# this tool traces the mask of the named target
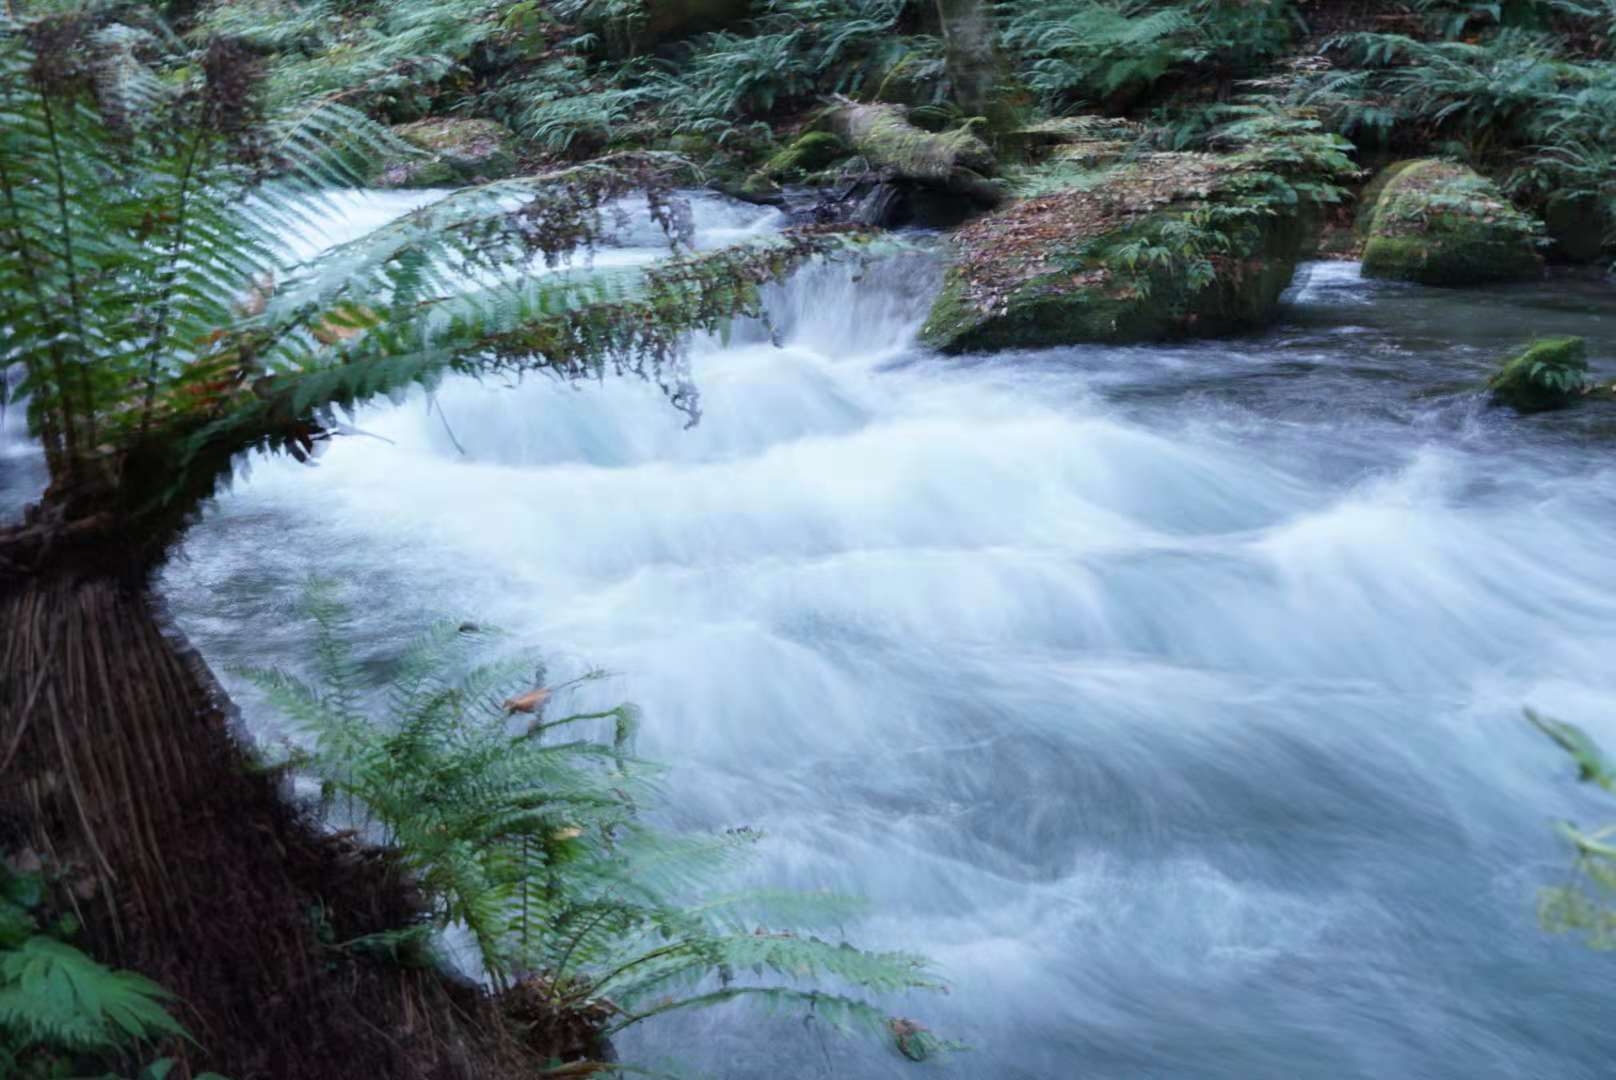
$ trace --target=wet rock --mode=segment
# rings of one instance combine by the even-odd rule
[[[1237,161],[1204,153],[1149,154],[1103,173],[1086,186],[1025,199],[974,222],[955,235],[957,256],[921,334],[924,343],[949,353],[1089,342],[1139,341],[1218,334],[1260,325],[1270,319],[1291,276],[1305,232],[1301,211],[1283,215],[1246,200],[1239,183],[1251,173]]]
[[[378,186],[411,188],[454,186],[466,183],[499,179],[510,175],[516,170],[512,133],[500,123],[484,119],[430,118],[392,128],[394,135],[425,153],[385,164],[374,181]]]
[[[1488,382],[1492,403],[1512,407],[1523,413],[1537,412],[1562,407],[1585,391],[1588,380],[1585,339],[1567,336],[1544,339],[1533,343],[1507,360]]]
[[[1542,225],[1514,207],[1491,181],[1463,165],[1439,159],[1421,159],[1393,164],[1365,190],[1360,207],[1359,229],[1364,238],[1362,264],[1364,276],[1452,286],[1537,279],[1543,272],[1543,261],[1537,250]]]

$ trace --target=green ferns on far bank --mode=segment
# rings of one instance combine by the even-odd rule
[[[431,935],[459,927],[471,936],[486,978],[524,1022],[546,1028],[545,1046],[566,1048],[568,1057],[600,1058],[611,1035],[661,1013],[744,998],[777,1009],[801,1009],[837,1029],[860,1029],[889,1040],[907,1057],[926,1058],[944,1046],[919,1025],[884,1013],[870,999],[886,994],[945,989],[922,956],[855,949],[835,929],[858,909],[845,898],[819,894],[717,891],[728,871],[754,848],[761,835],[747,827],[710,834],[676,833],[653,827],[644,816],[657,805],[656,769],[631,753],[638,715],[627,706],[548,719],[547,709],[569,686],[543,687],[543,670],[525,657],[477,666],[472,656],[490,644],[490,632],[466,624],[438,623],[407,648],[378,686],[349,648],[347,615],[330,584],[314,583],[305,606],[314,627],[314,684],[279,670],[245,672],[305,737],[287,763],[319,780],[325,804],[392,853],[426,900],[425,922],[386,936],[389,950],[408,942],[408,955],[420,958]]]
[[[1291,3],[1248,3],[1237,0],[1193,0],[1165,3],[1144,0],[1056,0],[1048,4],[1030,4],[1017,0],[1004,0],[999,4],[1004,50],[1016,59],[1023,80],[1049,110],[1060,113],[1076,105],[1143,93],[1167,76],[1194,66],[1208,67],[1224,79],[1249,74],[1255,65],[1280,53],[1299,23]]]
[[[491,111],[508,117],[513,127],[549,153],[598,148],[620,138],[632,142],[680,137],[693,146],[737,148],[766,146],[770,138],[766,122],[775,112],[810,109],[821,96],[838,93],[869,97],[894,92],[914,103],[937,102],[944,94],[941,39],[897,32],[906,12],[905,0],[766,0],[752,17],[727,28],[664,44],[655,55],[590,65],[582,61],[595,38],[580,38],[572,70],[584,75],[585,85],[556,79],[553,70],[542,68],[490,92],[482,104]],[[614,18],[624,18],[621,4],[613,3]]]
[[[1507,193],[1547,211],[1579,207],[1586,227],[1616,229],[1616,61],[1607,38],[1600,56],[1569,53],[1565,35],[1508,25],[1472,41],[1426,41],[1390,33],[1350,33],[1331,40],[1326,51],[1342,66],[1315,73],[1299,82],[1298,99],[1322,111],[1335,128],[1360,140],[1434,146],[1499,179]]]

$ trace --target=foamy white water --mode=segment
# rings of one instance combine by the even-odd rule
[[[811,270],[778,291],[772,306],[780,349],[755,328],[693,347],[705,418],[692,431],[653,387],[617,381],[580,388],[535,379],[513,389],[463,382],[360,420],[378,438],[342,440],[314,469],[267,460],[216,505],[163,582],[181,621],[210,659],[258,664],[297,661],[303,633],[281,611],[313,568],[352,583],[367,646],[383,654],[434,612],[499,623],[546,656],[558,674],[600,664],[621,674],[594,692],[645,707],[644,755],[670,763],[674,814],[684,826],[758,825],[770,835],[758,875],[775,883],[858,892],[876,903],[857,938],[936,955],[957,990],[898,1007],[976,1048],[930,1071],[958,1077],[1590,1077],[1607,1075],[1616,1040],[1603,1022],[1616,965],[1536,928],[1533,894],[1569,866],[1550,820],[1597,820],[1605,805],[1574,785],[1562,756],[1519,719],[1527,703],[1616,739],[1616,409],[1523,419],[1483,409],[1473,387],[1499,351],[1529,333],[1586,333],[1600,362],[1616,360],[1616,296],[1590,286],[1454,292],[1365,284],[1347,264],[1308,267],[1274,333],[1232,342],[941,359],[913,347],[938,271],[921,255]],[[623,1057],[725,1077],[914,1076],[893,1054],[740,1011],[652,1024],[623,1042]],[[697,221],[708,244],[776,227],[771,212],[703,201]],[[653,241],[636,233],[616,257],[651,257]],[[354,221],[404,207],[370,202]]]

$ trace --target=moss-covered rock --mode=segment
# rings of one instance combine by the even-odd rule
[[[1394,164],[1366,190],[1359,221],[1365,239],[1361,265],[1364,276],[1452,286],[1535,279],[1541,275],[1543,262],[1536,249],[1541,225],[1514,207],[1491,182],[1466,166],[1439,159],[1422,159]]]
[[[1251,174],[1240,162],[1211,154],[1151,154],[1092,178],[1088,185],[1025,199],[972,223],[955,236],[958,254],[921,334],[922,342],[949,353],[1087,342],[1123,342],[1218,334],[1260,325],[1269,319],[1291,278],[1304,231],[1300,212],[1282,214],[1249,196],[1241,182]]]
[[[1536,341],[1508,359],[1488,381],[1492,402],[1509,406],[1523,413],[1543,411],[1564,406],[1585,390],[1588,380],[1585,339],[1578,337],[1556,337]]]
[[[394,127],[393,133],[423,154],[385,163],[373,180],[378,186],[411,188],[451,186],[469,182],[499,179],[514,173],[517,164],[513,148],[514,138],[509,130],[499,123],[484,119],[431,118]]]

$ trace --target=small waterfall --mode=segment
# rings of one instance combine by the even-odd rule
[[[1577,427],[1484,413],[1471,390],[1494,342],[1529,315],[1543,333],[1574,326],[1616,357],[1616,303],[1589,292],[1580,308],[1548,307],[1530,290],[1462,294],[1374,286],[1342,263],[1307,270],[1285,323],[1265,337],[1219,343],[939,358],[912,345],[938,276],[924,252],[814,267],[770,295],[770,323],[691,345],[705,416],[692,431],[653,387],[619,380],[581,388],[536,378],[512,389],[462,381],[360,421],[377,439],[344,441],[314,469],[267,461],[197,529],[163,586],[194,640],[216,661],[274,662],[301,647],[276,611],[312,565],[354,584],[366,633],[382,648],[430,613],[464,614],[502,626],[546,653],[558,674],[597,664],[621,674],[591,692],[645,706],[644,754],[671,763],[670,796],[681,825],[758,825],[769,835],[760,880],[869,895],[876,914],[854,930],[862,940],[932,953],[958,985],[952,996],[896,1004],[975,1048],[935,1070],[954,1077],[1599,1076],[1616,1050],[1602,1017],[1616,968],[1535,926],[1532,893],[1567,867],[1548,821],[1597,815],[1556,751],[1519,720],[1523,703],[1577,721],[1616,747],[1616,448]],[[909,1076],[902,1062],[805,1027],[722,1012],[669,1020],[625,1039],[625,1057],[737,1077]],[[697,217],[704,244],[777,226],[772,213],[703,199]]]

